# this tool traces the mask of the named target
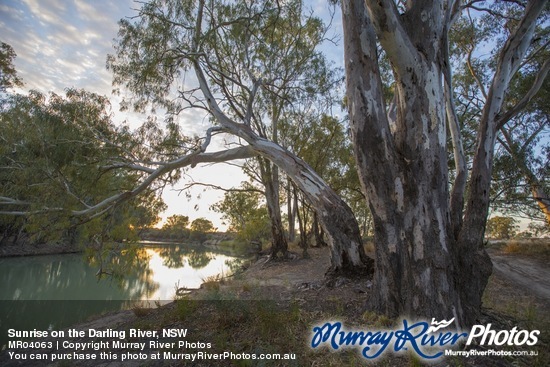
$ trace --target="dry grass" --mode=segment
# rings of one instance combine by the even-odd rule
[[[550,366],[550,306],[546,300],[534,297],[529,291],[494,273],[490,278],[483,299],[483,304],[489,314],[495,315],[506,328],[510,329],[516,325],[519,329],[540,330],[539,342],[530,350],[536,350],[540,353],[537,357],[519,358],[513,361],[513,365],[534,367],[535,366]],[[531,259],[534,263],[547,264],[550,259],[550,239],[514,239],[506,241],[492,241],[489,246],[504,253]]]
[[[227,281],[222,285],[216,278],[205,279],[205,284],[200,291],[181,298],[161,312],[140,318],[154,329],[184,327],[189,329],[188,342],[199,341],[213,343],[209,353],[221,353],[226,351],[236,353],[292,353],[296,355],[296,360],[276,361],[265,361],[261,364],[251,360],[235,360],[217,361],[219,366],[418,366],[425,365],[424,361],[411,354],[396,355],[389,353],[369,364],[357,350],[351,349],[335,352],[325,347],[312,350],[308,344],[313,326],[329,320],[338,320],[350,328],[377,330],[391,328],[396,321],[373,312],[365,311],[365,301],[369,294],[356,293],[357,282],[332,289],[327,288],[300,290],[289,283],[290,290],[285,293],[280,292],[284,285],[266,285],[244,273],[244,279]],[[510,359],[450,358],[434,363],[434,367],[451,366],[526,366],[533,367],[550,365],[549,344],[550,319],[548,305],[503,279],[493,276],[490,280],[484,298],[485,315],[481,323],[492,323],[495,328],[510,329],[516,326],[520,329],[541,329],[539,345],[529,350],[539,350],[539,356]],[[270,280],[283,275],[289,280],[294,275],[319,268],[321,257],[314,256],[311,260],[296,260],[292,263],[271,264],[255,270],[260,271]],[[535,243],[530,243],[527,248],[521,246],[518,253],[541,254],[540,247]],[[197,366],[196,362],[180,361],[182,366]],[[513,244],[500,244],[503,249],[517,246]]]
[[[550,258],[550,239],[513,239],[500,243],[500,248],[504,253],[515,254],[519,254],[523,255]]]
[[[201,288],[204,289],[211,291],[219,291],[220,289],[220,284],[221,284],[225,283],[225,279],[222,275],[218,274],[218,275],[206,277],[207,278],[202,279],[203,283],[201,284]]]

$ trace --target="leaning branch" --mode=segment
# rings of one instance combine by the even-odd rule
[[[456,175],[450,196],[451,220],[454,236],[458,237],[462,224],[462,216],[464,205],[464,195],[467,184],[468,173],[467,164],[463,147],[463,141],[460,126],[460,122],[456,110],[452,87],[452,76],[450,66],[450,60],[448,47],[448,43],[444,50],[445,63],[443,68],[444,82],[445,110],[446,108],[447,121],[451,137],[456,170]]]
[[[76,216],[86,216],[102,210],[106,208],[114,206],[135,197],[144,191],[156,180],[167,173],[174,170],[188,166],[194,167],[197,163],[202,163],[206,162],[213,163],[220,162],[232,159],[241,159],[248,158],[253,156],[252,150],[248,146],[240,148],[236,148],[224,151],[209,153],[203,153],[201,149],[205,148],[206,141],[198,150],[192,153],[161,165],[145,178],[137,187],[130,191],[123,192],[112,196],[95,205],[80,211],[73,211],[72,214]]]

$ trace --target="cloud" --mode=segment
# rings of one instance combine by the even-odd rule
[[[108,53],[112,51],[112,39],[116,36],[118,19],[133,13],[130,9],[131,1],[81,0],[43,0],[39,1],[27,0],[8,0],[0,6],[0,31],[2,35],[2,41],[12,45],[18,56],[15,62],[16,68],[25,82],[28,89],[37,89],[45,93],[52,91],[60,93],[67,87],[83,88],[102,94],[110,95],[111,89],[111,76],[105,69],[105,60]]]
[[[92,23],[99,23],[105,25],[107,25],[111,23],[113,19],[108,14],[106,7],[111,7],[104,1],[100,1],[92,2],[85,0],[76,0],[75,3],[76,8],[82,20],[85,20]],[[112,26],[116,26],[115,22]]]
[[[36,1],[30,0],[23,0],[22,3],[26,5],[29,12],[43,24],[58,24],[63,22],[62,13],[63,15],[65,8],[62,2],[54,0]]]

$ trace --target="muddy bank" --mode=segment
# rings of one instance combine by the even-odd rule
[[[22,243],[16,244],[11,243],[0,245],[0,257],[13,257],[24,256],[47,255],[59,254],[76,253],[84,251],[81,247],[76,247],[72,245],[58,243],[46,244],[38,244],[34,245]]]

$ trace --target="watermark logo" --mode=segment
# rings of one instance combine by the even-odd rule
[[[440,329],[445,328],[452,324],[454,322],[454,318],[448,321],[447,320],[443,320],[439,322],[436,321],[435,318],[432,318],[432,323],[431,321],[432,326],[429,327],[427,331],[427,333],[433,333],[439,330]]]
[[[492,330],[492,324],[484,325],[476,325],[472,327],[466,345],[470,345],[474,342],[476,338],[479,338],[478,344],[484,346],[501,346],[505,345],[512,346],[521,346],[525,345],[530,346],[534,346],[538,341],[539,330],[534,330],[530,331],[524,330],[518,330],[516,326],[510,330],[499,330],[501,331]]]
[[[402,326],[392,330],[351,330],[344,327],[341,322],[327,322],[322,325],[312,327],[311,346],[314,349],[325,345],[334,350],[339,350],[345,348],[358,348],[362,356],[367,359],[374,359],[379,357],[387,351],[397,352],[404,351],[412,351],[422,358],[430,360],[436,359],[444,355],[446,351],[460,344],[468,346],[473,343],[480,345],[496,346],[508,345],[518,346],[527,345],[531,346],[537,344],[539,331],[518,330],[515,326],[512,330],[495,331],[491,329],[491,324],[473,326],[470,333],[454,330],[447,330],[454,322],[454,318],[448,321],[444,320],[438,321],[432,319],[431,324],[425,321],[411,322],[405,319],[402,322]]]

